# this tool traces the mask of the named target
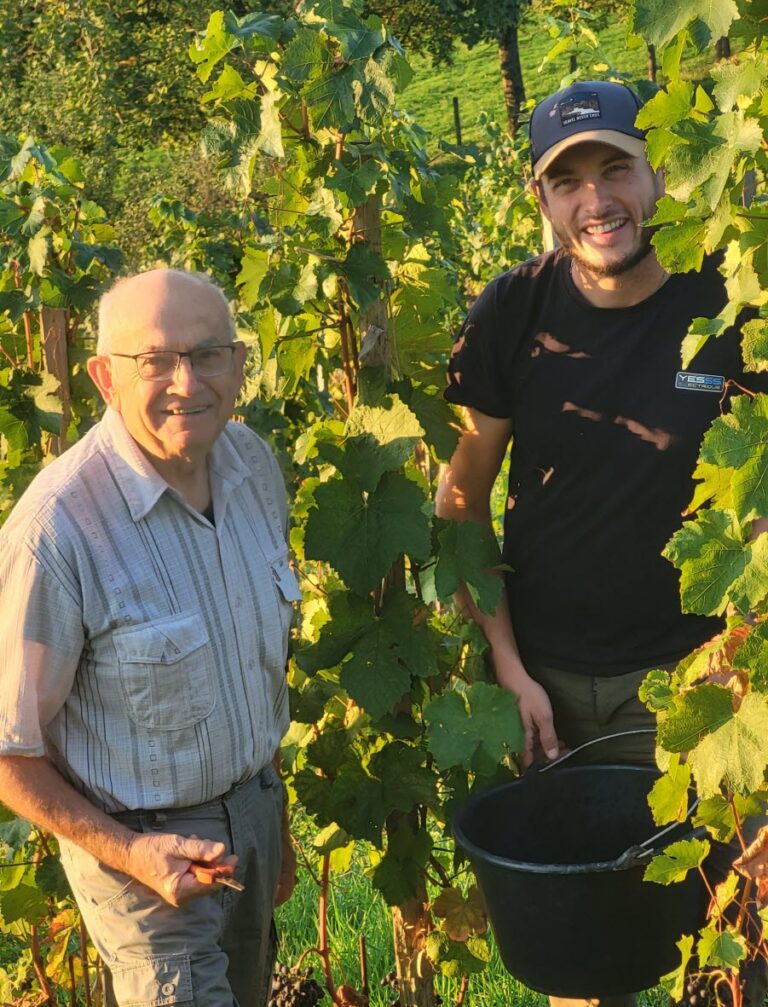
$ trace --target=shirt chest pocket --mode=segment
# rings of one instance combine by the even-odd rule
[[[124,629],[114,635],[121,685],[131,719],[139,726],[149,730],[171,731],[189,728],[211,714],[215,703],[213,650],[203,621],[198,613],[183,613],[162,618]]]

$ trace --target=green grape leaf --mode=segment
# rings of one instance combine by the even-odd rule
[[[669,152],[666,162],[667,191],[675,198],[683,202],[690,199],[696,188],[700,187],[704,198],[711,210],[715,209],[721,198],[734,163],[743,154],[754,154],[761,148],[762,132],[758,120],[746,117],[741,111],[722,113],[713,123],[697,124],[689,123],[689,142],[674,146]]]
[[[351,844],[351,840],[349,836],[345,831],[334,824],[323,829],[312,837],[312,846],[321,855],[331,852],[338,849],[343,849]]]
[[[718,106],[723,112],[731,110],[741,97],[750,100],[764,88],[766,75],[768,77],[768,59],[764,53],[749,53],[749,58],[741,57],[738,62],[724,60],[712,67],[710,72],[712,77],[716,82],[713,93]]]
[[[331,668],[341,663],[351,651],[358,640],[369,630],[373,611],[370,600],[360,598],[346,591],[336,591],[328,598],[328,607],[329,619],[323,626],[316,642],[297,651],[296,658],[298,665],[306,674],[313,675],[320,669]]]
[[[643,107],[639,112],[636,119],[636,124],[641,130],[651,127],[664,128],[672,126],[689,117],[694,103],[694,85],[688,81],[671,81],[666,88],[657,92]]]
[[[717,794],[711,797],[699,801],[693,821],[695,826],[703,825],[710,830],[715,839],[721,842],[727,842],[733,837],[736,827],[736,820],[734,814],[734,807],[740,823],[747,817],[759,815],[763,809],[759,798],[754,795],[743,796],[736,793],[729,798]]]
[[[466,584],[475,602],[482,612],[491,613],[495,611],[501,597],[502,580],[498,573],[492,571],[500,565],[500,550],[492,530],[484,525],[469,521],[461,522],[447,521],[437,524],[439,550],[435,573],[435,588],[439,597],[446,600],[452,597],[462,583]]]
[[[386,43],[387,33],[378,17],[370,17],[363,21],[351,11],[344,11],[326,24],[327,33],[339,40],[342,55],[347,62],[366,60],[379,48]]]
[[[711,501],[713,507],[719,510],[733,510],[733,503],[731,485],[733,470],[721,466],[699,461],[693,475],[696,484],[693,496],[685,513],[687,515],[693,513],[706,504]]]
[[[738,17],[738,9],[735,0],[680,0],[672,5],[666,0],[636,0],[632,15],[632,32],[640,35],[648,42],[661,48],[697,17],[705,23],[715,38],[727,35],[732,22]]]
[[[223,10],[216,11],[210,16],[206,30],[203,36],[195,41],[189,50],[190,59],[197,65],[198,78],[204,83],[208,81],[214,68],[237,44],[237,40],[225,27],[225,16]]]
[[[419,749],[398,740],[388,744],[372,757],[369,768],[371,773],[377,778],[381,780],[385,790],[387,806],[397,810],[408,812],[418,805],[429,805],[435,803],[437,796],[437,776],[433,770],[424,765],[424,753]]]
[[[683,881],[689,870],[696,869],[703,863],[710,850],[710,843],[706,840],[690,839],[676,842],[665,848],[663,853],[655,856],[644,872],[644,880],[666,885]]]
[[[417,559],[424,559],[429,555],[430,545],[429,521],[425,513],[425,498],[422,490],[400,472],[385,474],[374,492],[367,495],[349,481],[335,478],[317,487],[314,498],[315,506],[309,512],[306,524],[305,551],[307,558],[329,561],[352,590],[362,595],[373,589],[401,553],[407,553]],[[344,521],[339,521],[339,515],[344,515]]]
[[[689,804],[689,790],[691,783],[691,773],[690,768],[686,763],[681,764],[679,758],[673,756],[665,773],[656,782],[649,793],[648,802],[653,815],[654,821],[658,826],[676,821],[681,822],[685,820]]]
[[[487,941],[481,937],[474,937],[464,942],[452,941],[445,931],[437,930],[429,934],[426,940],[426,950],[429,958],[436,966],[440,974],[449,978],[459,979],[485,970],[492,957],[492,953]]]
[[[360,165],[351,170],[340,161],[335,162],[333,174],[327,179],[326,184],[328,188],[340,193],[346,198],[345,203],[350,208],[360,206],[372,191],[381,175],[381,169],[377,161],[371,158],[362,161]]]
[[[434,756],[438,768],[443,770],[459,765],[469,771],[497,765],[509,751],[517,753],[523,750],[524,734],[515,697],[510,693],[496,686],[481,682],[477,682],[463,690],[445,693],[430,702],[423,713],[428,725],[428,747]]]
[[[649,672],[641,684],[638,694],[641,701],[653,712],[657,713],[665,709],[669,706],[674,694],[670,684],[672,679],[668,671],[657,669]]]
[[[705,736],[690,753],[688,757],[699,795],[705,799],[715,795],[724,787],[729,792],[745,795],[757,790],[763,785],[768,759],[768,696],[751,691],[744,697],[740,707],[730,720],[717,730]]]
[[[411,685],[411,675],[426,677],[437,672],[435,637],[421,618],[423,611],[416,600],[401,592],[391,592],[381,617],[369,621],[364,632],[353,645],[351,656],[342,668],[340,683],[353,699],[376,720],[390,711]]]
[[[384,69],[376,59],[369,59],[365,64],[362,70],[362,74],[354,81],[353,88],[360,117],[364,122],[377,123],[384,117],[395,102],[395,89],[394,84]]]
[[[262,95],[260,105],[260,116],[261,128],[255,146],[265,155],[269,157],[279,159],[283,158],[285,153],[282,138],[282,130],[279,110],[277,106],[281,98],[280,92],[269,91]]]
[[[367,242],[361,241],[352,246],[339,270],[340,274],[345,278],[352,298],[360,311],[364,311],[381,297],[381,285],[390,280],[390,275],[384,260]]]
[[[725,415],[717,418],[703,440],[700,457],[703,462],[729,469],[736,469],[732,476],[731,487],[734,508],[739,519],[745,521],[768,514],[768,395],[760,394],[752,398],[748,396],[737,396],[732,400],[731,411]]]
[[[424,440],[433,452],[438,461],[449,461],[454,452],[461,434],[459,418],[454,408],[442,397],[442,390],[415,385],[410,382],[400,382],[398,386],[398,392],[415,415],[424,432]]]
[[[472,935],[485,932],[487,928],[487,915],[484,902],[478,886],[474,883],[465,894],[459,889],[452,887],[443,889],[440,894],[432,903],[433,914],[442,920],[441,928],[453,941],[464,942]]]
[[[685,934],[676,944],[681,953],[681,963],[678,968],[660,978],[660,982],[669,995],[673,1002],[682,1001],[685,991],[685,986],[690,973],[689,964],[693,954],[694,936]]]
[[[315,271],[315,260],[310,258],[302,270],[298,263],[282,263],[278,268],[267,273],[266,280],[266,289],[261,292],[267,295],[274,306],[284,315],[296,315],[301,311],[306,301],[314,297],[317,292],[317,277]]]
[[[0,893],[0,915],[6,926],[23,919],[27,925],[34,925],[39,923],[48,915],[48,905],[46,897],[37,887],[27,884],[21,884],[13,889],[5,892]]]
[[[313,767],[321,769],[324,775],[332,779],[336,776],[347,757],[347,749],[349,742],[349,736],[343,728],[334,728],[326,726],[322,731],[306,748],[307,760]]]
[[[407,461],[424,432],[411,410],[397,396],[387,396],[380,406],[357,405],[350,415],[345,431],[346,439],[343,446],[326,443],[319,446],[321,456],[332,462],[343,475],[354,477],[366,492],[374,492],[384,473],[398,469]]]
[[[414,832],[406,821],[401,820],[395,829],[389,834],[387,848],[380,861],[371,872],[371,879],[375,888],[381,892],[388,905],[401,905],[417,895],[423,876],[423,869],[427,862],[432,850],[432,840],[425,828]]]
[[[23,451],[29,444],[28,428],[26,422],[4,407],[0,407],[0,433],[7,441],[11,451]]]
[[[17,850],[14,859],[13,863],[4,862],[0,864],[0,892],[8,891],[17,887],[21,884],[28,869],[27,862],[25,856],[21,851]]]
[[[733,667],[743,669],[748,669],[750,674],[750,683],[753,689],[764,693],[768,691],[768,625],[764,622],[756,626],[733,657]]]
[[[742,329],[742,351],[746,369],[750,371],[761,372],[768,370],[768,321],[761,319],[754,319],[745,323]]]
[[[316,77],[312,76],[303,91],[312,121],[316,129],[333,129],[344,132],[349,130],[355,119],[355,108],[353,84],[356,72],[350,67],[345,67],[340,70],[329,70]]]
[[[328,72],[333,61],[332,55],[322,43],[316,31],[301,25],[296,30],[295,35],[284,51],[280,64],[279,75],[294,85],[301,85],[310,78],[320,76]]]
[[[658,744],[668,752],[682,753],[690,751],[706,735],[718,730],[734,717],[732,692],[724,686],[713,684],[705,684],[675,697],[665,711],[659,718],[658,727]]]
[[[722,614],[730,600],[741,612],[749,612],[764,599],[768,590],[768,535],[761,535],[754,542],[744,543],[737,523],[733,516],[723,511],[708,510],[699,513],[695,521],[686,522],[670,541],[663,553],[681,572],[681,600],[685,611],[703,614]]]
[[[269,268],[270,262],[269,252],[265,249],[252,246],[247,246],[241,261],[241,268],[235,282],[240,289],[240,294],[246,307],[253,307],[261,300],[260,293],[261,286]]]
[[[35,881],[38,887],[45,895],[53,897],[57,901],[71,896],[72,892],[59,858],[52,855],[45,855],[35,871]]]
[[[660,264],[669,272],[678,273],[701,269],[705,250],[703,241],[706,230],[706,223],[700,219],[689,218],[671,225],[663,227],[653,235],[651,241]]]
[[[724,968],[730,970],[736,970],[741,962],[746,958],[747,950],[746,937],[730,928],[720,931],[706,927],[701,933],[697,946],[697,951],[700,967]]]
[[[309,813],[314,816],[321,826],[337,824],[355,838],[367,840],[375,845],[379,845],[381,841],[381,832],[387,813],[381,782],[370,777],[359,764],[346,765],[335,781],[319,776],[309,770],[302,770],[293,778],[298,798]]]
[[[25,844],[29,842],[33,827],[28,821],[11,815],[7,820],[0,821],[0,841],[14,850],[22,848]]]

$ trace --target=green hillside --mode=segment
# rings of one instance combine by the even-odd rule
[[[402,106],[436,137],[455,143],[452,100],[455,95],[459,100],[464,142],[479,139],[478,114],[485,110],[501,123],[505,123],[498,53],[496,45],[482,44],[470,50],[462,46],[457,48],[453,66],[434,68],[430,59],[413,54],[409,59],[416,74],[401,96]],[[521,57],[527,97],[536,101],[558,89],[569,70],[568,56],[540,69],[541,61],[553,43],[543,27],[524,26],[520,34]],[[647,50],[643,44],[633,48],[627,47],[627,33],[623,22],[601,31],[600,40],[606,63],[596,63],[597,57],[593,50],[585,48],[580,58],[580,71],[583,78],[605,77],[610,72],[608,66],[618,67],[633,79],[645,79],[647,71]],[[693,76],[699,76],[698,65],[708,63],[708,58],[686,61],[687,70]]]

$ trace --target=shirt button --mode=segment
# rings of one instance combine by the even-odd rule
[[[164,996],[170,996],[174,993],[176,988],[173,983],[164,983],[161,987],[161,994]]]

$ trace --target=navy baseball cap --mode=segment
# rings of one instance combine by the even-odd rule
[[[645,152],[645,132],[635,126],[636,116],[643,104],[631,89],[623,84],[605,81],[579,81],[540,102],[534,109],[529,126],[533,175],[538,180],[552,162],[565,150],[579,143],[594,141],[609,144],[633,156],[643,156]]]

